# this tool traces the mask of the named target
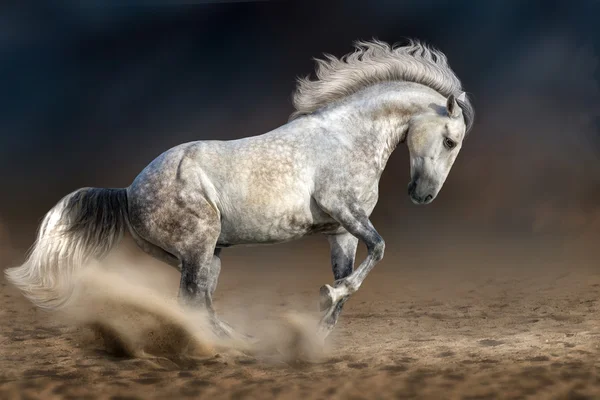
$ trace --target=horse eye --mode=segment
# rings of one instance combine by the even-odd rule
[[[444,138],[444,144],[446,148],[451,149],[455,147],[456,145],[456,143],[450,139],[448,138]]]

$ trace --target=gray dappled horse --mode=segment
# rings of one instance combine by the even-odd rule
[[[128,230],[142,250],[181,270],[180,298],[185,304],[206,308],[216,333],[232,336],[233,330],[215,315],[211,301],[221,267],[219,255],[223,248],[236,245],[285,242],[316,233],[323,233],[330,242],[334,284],[321,287],[321,309],[325,312],[319,327],[320,337],[325,338],[333,328],[345,302],[360,286],[370,271],[384,256],[384,241],[368,219],[378,200],[378,183],[390,155],[399,143],[406,143],[410,153],[410,183],[407,190],[414,204],[428,204],[437,196],[460,150],[466,133],[471,128],[474,112],[444,54],[417,41],[410,41],[404,46],[393,47],[379,41],[356,42],[356,50],[340,59],[327,55],[324,60],[317,60],[317,80],[300,79],[294,98],[295,111],[288,123],[266,134],[230,141],[199,141],[179,145],[161,154],[142,171],[127,189],[82,188],[64,197],[45,217],[39,229],[36,242],[24,264],[6,271],[7,277],[33,302],[42,308],[56,308],[64,304],[72,291],[74,269],[104,257],[118,244],[124,232]],[[354,270],[355,254],[359,240],[369,249],[366,259]]]

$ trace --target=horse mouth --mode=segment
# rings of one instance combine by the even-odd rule
[[[419,205],[430,204],[433,200],[433,196],[431,195],[429,195],[424,198],[417,198],[411,195],[412,196],[409,196],[413,204]]]

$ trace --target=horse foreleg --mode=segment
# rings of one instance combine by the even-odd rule
[[[328,240],[330,244],[331,260],[331,265],[335,281],[348,277],[353,271],[356,252],[358,243],[358,239],[348,232],[328,236]],[[321,311],[326,311],[319,324],[321,330],[331,331],[336,324],[341,313],[345,301],[339,301],[334,308],[329,304],[321,304]]]
[[[324,339],[332,330],[338,318],[344,303],[353,293],[357,291],[368,274],[373,268],[383,257],[385,244],[383,239],[374,228],[367,215],[361,210],[356,210],[344,209],[335,214],[330,214],[351,234],[367,246],[368,254],[366,258],[357,269],[345,277],[336,280],[333,285],[324,285],[320,291],[320,298],[321,310],[326,311],[319,326],[319,335]]]

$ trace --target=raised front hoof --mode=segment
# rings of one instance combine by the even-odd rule
[[[330,285],[326,284],[320,288],[320,311],[324,311],[329,309],[332,306],[333,302],[333,289]]]

